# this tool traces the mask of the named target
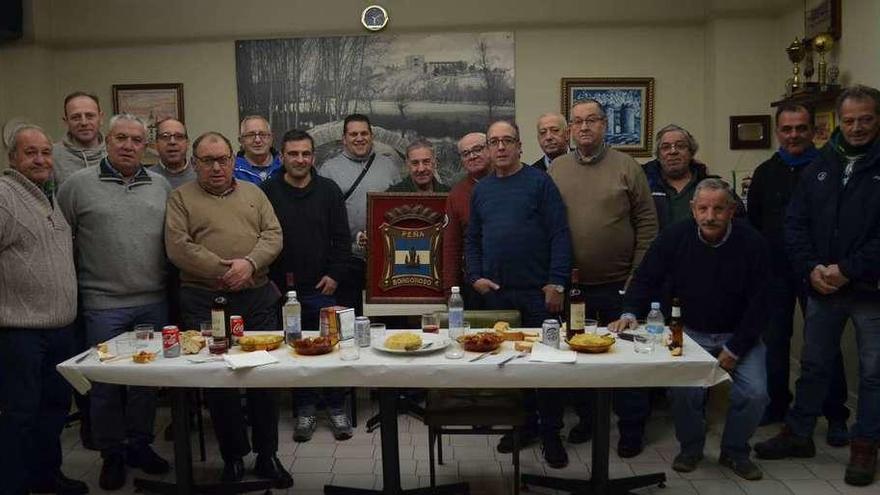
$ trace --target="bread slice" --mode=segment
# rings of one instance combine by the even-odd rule
[[[514,343],[514,349],[519,352],[531,352],[534,342],[524,341],[519,341]]]

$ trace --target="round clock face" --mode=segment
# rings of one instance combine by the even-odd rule
[[[372,31],[377,31],[383,29],[386,25],[388,21],[388,15],[386,10],[382,7],[378,5],[373,5],[364,9],[362,13],[361,20],[364,27]]]

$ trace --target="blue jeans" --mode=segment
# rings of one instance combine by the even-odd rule
[[[800,301],[802,310],[806,317],[806,288],[791,276],[785,276],[777,273],[772,276],[768,285],[769,311],[767,328],[762,337],[767,349],[766,361],[770,402],[765,410],[765,417],[781,419],[785,417],[793,397],[790,390],[789,380],[790,374],[790,351],[793,332],[793,316],[796,301]],[[830,421],[846,421],[850,414],[845,404],[847,399],[847,386],[842,356],[839,349],[833,367],[829,391],[823,405],[823,414]]]
[[[748,460],[750,449],[748,441],[758,427],[765,407],[769,400],[766,389],[766,348],[760,340],[752,349],[740,357],[734,370],[730,372],[732,383],[728,410],[721,442],[721,453],[735,460]],[[681,453],[688,456],[700,456],[703,452],[706,431],[705,408],[707,389],[703,387],[670,387],[667,392],[670,399],[677,439],[681,447]],[[687,330],[687,334],[710,354],[717,357],[732,334],[709,334]]]
[[[345,394],[345,388],[296,388],[293,393],[298,416],[313,416],[319,402],[322,398],[330,414],[344,414]],[[334,296],[323,295],[319,292],[308,292],[299,290],[297,295],[302,307],[302,328],[308,330],[314,330],[319,328],[320,308],[333,306],[337,303]]]
[[[55,366],[73,354],[74,325],[64,327],[53,329],[0,328],[0,419],[0,478],[5,488],[0,488],[1,493],[26,493],[27,486],[45,479],[51,479],[62,465],[60,437],[70,407],[71,389],[66,380],[56,371]]]
[[[840,339],[847,320],[851,318],[855,327],[859,359],[859,398],[855,424],[852,430],[853,437],[863,438],[875,441],[880,440],[880,295],[873,293],[849,291],[841,294],[809,298],[805,323],[804,346],[801,357],[801,374],[796,384],[795,402],[785,421],[793,433],[800,436],[812,436],[813,431],[830,383],[835,359],[840,349]]]
[[[104,456],[121,454],[125,453],[126,445],[129,450],[142,449],[152,443],[156,403],[156,389],[151,387],[124,386],[101,383],[94,383],[90,392],[93,440]],[[153,324],[159,331],[167,322],[167,304],[163,302],[140,306],[100,310],[84,310],[82,314],[89,347],[131,330],[138,324]]]

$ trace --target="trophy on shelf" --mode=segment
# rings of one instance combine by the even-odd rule
[[[792,77],[789,81],[788,93],[791,94],[801,91],[805,86],[804,81],[800,73],[800,62],[804,59],[806,52],[804,45],[797,37],[786,49],[789,60],[793,63]]]
[[[826,91],[828,86],[827,71],[827,63],[825,59],[825,54],[829,52],[832,48],[834,43],[833,37],[827,33],[823,33],[818,35],[813,39],[812,44],[814,49],[819,55],[820,59],[818,63],[818,76],[817,80],[821,91]]]

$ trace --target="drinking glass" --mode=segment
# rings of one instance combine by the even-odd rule
[[[134,347],[141,349],[149,346],[150,341],[153,337],[154,327],[152,324],[137,324],[134,328],[134,335],[135,339],[134,343]]]
[[[206,338],[211,338],[213,335],[213,329],[211,321],[202,321],[199,325],[201,336]]]
[[[449,328],[449,337],[450,341],[448,346],[447,346],[444,354],[447,359],[459,359],[463,357],[464,353],[462,346],[458,340],[463,335],[465,335],[465,329],[469,329],[469,323],[464,322],[462,327]]]
[[[386,330],[386,325],[383,323],[371,323],[369,328],[371,341],[374,345],[384,346]]]
[[[435,333],[435,334],[439,332],[439,320],[435,314],[432,313],[422,314],[421,321],[421,325],[423,333]]]
[[[598,327],[598,321],[595,319],[585,319],[585,334],[596,334]]]
[[[340,359],[344,361],[350,361],[359,359],[359,347],[355,338],[351,338],[343,340],[340,340],[339,345],[340,355]]]
[[[648,334],[645,320],[638,320],[638,328],[632,332],[633,336],[633,348],[636,353],[645,354],[652,353],[654,350],[654,340],[649,333]]]

